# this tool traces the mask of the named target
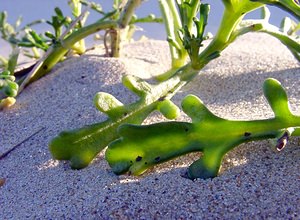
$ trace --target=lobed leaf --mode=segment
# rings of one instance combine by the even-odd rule
[[[284,89],[278,81],[274,79],[267,79],[264,83],[264,92],[268,101],[275,113],[275,118],[262,120],[246,121],[238,121],[223,119],[211,113],[197,96],[190,95],[183,99],[182,103],[183,111],[192,118],[192,123],[184,122],[166,122],[148,125],[132,125],[126,124],[119,127],[118,131],[120,138],[109,145],[106,154],[106,159],[114,172],[117,174],[122,174],[126,172],[136,175],[140,175],[149,168],[159,163],[165,162],[176,157],[195,151],[203,152],[203,156],[188,167],[187,175],[190,179],[201,178],[205,179],[217,176],[223,157],[228,151],[242,143],[255,140],[273,138],[277,138],[277,149],[281,149],[286,145],[289,136],[294,135],[293,130],[299,130],[300,124],[300,116],[296,116],[291,113],[288,107],[288,102],[286,93]]]
[[[97,93],[94,99],[95,104],[98,109],[109,117],[106,121],[86,126],[82,128],[63,132],[61,133],[49,143],[49,148],[54,158],[61,160],[69,160],[72,168],[79,169],[86,167],[98,153],[102,150],[111,142],[117,139],[119,136],[116,129],[121,125],[126,123],[137,124],[141,124],[150,113],[155,110],[161,110],[163,114],[170,118],[177,117],[178,111],[173,103],[167,101],[165,102],[160,99],[160,97],[168,97],[175,93],[176,90],[172,91],[180,82],[179,77],[172,78],[164,82],[157,85],[151,85],[148,83],[137,77],[129,76],[125,76],[123,81],[126,86],[140,97],[140,100],[134,103],[128,105],[124,105],[114,97],[112,95],[105,93]]]

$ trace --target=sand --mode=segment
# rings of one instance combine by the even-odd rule
[[[149,78],[168,69],[170,64],[168,47],[165,42],[149,40],[126,45],[121,59],[104,58],[100,49],[91,51],[80,58],[74,57],[56,66],[50,74],[28,87],[20,95],[15,106],[0,113],[0,155],[17,144],[30,137],[0,161],[0,219],[185,219],[300,219],[300,150],[298,138],[293,138],[287,147],[280,153],[273,150],[269,140],[244,144],[227,154],[223,161],[220,175],[213,179],[192,181],[181,177],[191,162],[195,159],[195,155],[188,155],[158,166],[139,177],[125,175],[117,176],[113,174],[105,159],[102,151],[90,166],[81,170],[72,170],[67,163],[53,160],[48,150],[48,142],[62,130],[81,127],[85,125],[104,120],[105,116],[96,110],[92,102],[94,94],[99,91],[109,92],[126,104],[136,100],[136,96],[122,86],[121,77],[125,74],[134,74],[144,78]],[[174,101],[178,104],[185,95],[191,93],[198,95],[216,115],[232,119],[259,119],[272,117],[272,112],[263,96],[261,87],[264,80],[269,77],[277,78],[287,88],[292,110],[296,113],[300,113],[300,66],[287,49],[275,39],[263,34],[250,34],[239,39],[224,51],[222,56],[208,65],[197,78],[175,96]],[[161,119],[160,115],[155,114],[146,121],[157,121]]]

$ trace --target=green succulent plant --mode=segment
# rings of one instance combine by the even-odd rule
[[[140,175],[149,168],[157,164],[162,163],[179,156],[192,152],[203,152],[203,155],[189,166],[187,174],[190,179],[200,178],[204,179],[216,177],[218,173],[224,155],[235,147],[242,143],[258,140],[272,138],[278,139],[276,146],[279,151],[283,149],[291,135],[300,135],[300,116],[293,115],[290,110],[287,95],[284,89],[277,80],[270,78],[265,81],[263,86],[264,94],[268,101],[276,117],[264,120],[242,121],[227,120],[214,115],[203,103],[199,98],[193,95],[189,95],[182,100],[182,110],[192,119],[192,123],[171,121],[148,125],[134,125],[124,124],[119,127],[118,131],[120,138],[108,145],[105,157],[112,169],[117,174],[122,174],[126,172],[135,175]]]
[[[278,151],[283,148],[291,135],[299,135],[300,118],[290,112],[286,93],[277,80],[266,79],[264,86],[264,93],[275,114],[274,118],[250,121],[236,121],[220,118],[209,111],[199,98],[189,94],[182,102],[182,109],[191,118],[192,122],[179,122],[173,121],[148,125],[140,125],[151,112],[159,111],[168,119],[175,119],[181,111],[171,100],[178,90],[194,79],[208,63],[222,55],[222,51],[235,41],[239,36],[252,32],[266,33],[278,39],[288,48],[298,61],[300,60],[299,20],[300,10],[299,2],[295,0],[222,0],[225,9],[217,32],[204,48],[204,41],[208,39],[206,28],[210,15],[210,6],[198,0],[158,0],[163,19],[150,15],[143,18],[137,18],[134,13],[143,0],[130,0],[126,1],[114,0],[111,12],[104,12],[99,4],[83,0],[73,0],[69,1],[74,19],[65,16],[59,8],[55,8],[55,14],[48,23],[53,27],[54,33],[48,32],[42,35],[27,27],[23,30],[26,34],[21,38],[17,37],[19,33],[20,18],[14,26],[6,22],[7,13],[2,12],[0,16],[0,32],[2,37],[13,45],[32,48],[36,59],[38,55],[36,47],[46,52],[29,73],[20,79],[14,78],[15,56],[8,60],[0,57],[4,69],[0,76],[0,101],[15,97],[29,84],[49,73],[56,64],[64,59],[70,51],[81,54],[85,51],[84,38],[101,30],[105,32],[104,43],[106,54],[117,57],[119,54],[121,41],[130,38],[135,24],[139,22],[164,22],[172,61],[170,69],[156,76],[157,83],[150,84],[144,80],[134,76],[124,76],[123,85],[139,97],[138,101],[125,105],[110,94],[100,92],[95,95],[94,102],[97,109],[108,116],[108,120],[69,131],[62,132],[49,143],[49,148],[54,158],[61,160],[69,160],[72,168],[79,169],[88,166],[95,156],[107,146],[106,159],[116,174],[129,172],[137,176],[150,167],[186,153],[196,151],[203,151],[203,156],[188,168],[188,178],[211,178],[217,175],[223,156],[234,147],[244,142],[270,138],[276,138]],[[289,12],[296,20],[284,18],[280,28],[269,23],[270,13],[265,5],[274,5]],[[83,26],[89,9],[95,10],[101,16],[99,20],[89,25]],[[262,10],[261,19],[245,19],[245,15],[254,10]],[[87,6],[84,11],[81,6]]]
[[[151,85],[137,77],[127,76],[122,79],[125,86],[140,97],[140,100],[134,103],[128,105],[124,105],[113,96],[104,92],[100,92],[95,95],[94,102],[98,110],[104,113],[109,117],[106,121],[95,124],[71,131],[63,132],[51,141],[49,147],[52,154],[56,159],[65,160],[70,160],[72,168],[79,169],[87,166],[98,153],[102,150],[113,140],[118,138],[117,129],[121,124],[130,123],[140,124],[152,111],[157,110],[164,114],[167,118],[172,119],[176,118],[179,113],[178,107],[166,98],[175,92],[174,87],[180,83],[180,81],[178,77],[170,79],[158,85]],[[169,109],[173,109],[170,113]]]

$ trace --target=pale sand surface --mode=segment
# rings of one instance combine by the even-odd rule
[[[273,219],[300,219],[300,150],[298,139],[294,138],[282,152],[275,152],[268,141],[243,144],[228,154],[224,159],[220,176],[211,180],[202,180],[192,181],[181,177],[190,163],[195,159],[195,155],[188,155],[156,167],[140,177],[117,176],[112,173],[102,153],[98,156],[88,168],[79,171],[70,169],[67,163],[52,160],[47,146],[50,140],[63,130],[81,127],[86,124],[104,120],[105,116],[97,111],[92,102],[94,94],[99,91],[109,92],[125,103],[133,102],[137,98],[121,85],[121,76],[125,74],[134,74],[147,78],[167,70],[169,66],[169,52],[165,42],[157,41],[135,42],[126,47],[122,59],[112,59],[104,58],[96,51],[92,51],[80,58],[73,58],[55,67],[51,74],[31,85],[18,97],[17,103],[13,108],[0,112],[0,154],[12,147],[40,129],[44,129],[23,143],[6,157],[0,160],[0,179],[5,179],[4,185],[0,187],[0,219],[93,219]],[[261,87],[264,80],[269,77],[277,78],[287,89],[293,111],[300,113],[300,66],[287,49],[276,40],[263,34],[251,34],[241,38],[234,44],[225,50],[221,57],[208,65],[199,76],[173,99],[179,104],[181,99],[188,93],[197,94],[213,112],[221,116],[233,119],[255,119],[272,117],[272,113],[263,96]],[[156,121],[162,117],[154,114],[148,121]]]

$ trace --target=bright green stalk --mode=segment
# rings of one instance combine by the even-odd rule
[[[158,76],[156,80],[162,81],[166,80],[175,73],[177,69],[183,66],[186,62],[187,57],[189,54],[193,66],[194,62],[193,58],[197,58],[199,51],[199,49],[202,45],[204,29],[206,24],[207,19],[202,18],[207,18],[209,10],[209,6],[206,4],[201,5],[200,1],[195,0],[189,1],[177,1],[178,10],[176,7],[174,0],[170,0],[168,1],[159,1],[162,15],[164,19],[165,27],[167,34],[167,39],[169,44],[172,62],[172,68],[165,73]],[[202,23],[196,20],[200,9],[200,15],[201,21],[206,21]],[[198,28],[202,28],[201,30]],[[202,33],[198,33],[202,31]]]
[[[80,16],[82,7],[80,0],[71,0],[69,4],[71,5],[72,11],[73,16],[76,17]]]
[[[39,59],[40,58],[40,54],[37,48],[36,47],[32,47],[33,57],[35,59]]]
[[[186,61],[187,56],[187,52],[185,51],[178,34],[178,32],[182,27],[182,26],[179,15],[178,14],[174,0],[160,0],[159,3],[162,15],[164,22],[167,35],[169,43],[170,50],[172,62],[172,69],[175,69],[180,67],[184,65]]]
[[[120,28],[125,28],[130,22],[136,8],[141,4],[142,0],[129,0],[126,5],[124,9],[123,9],[118,23],[119,23]]]
[[[197,14],[201,3],[201,1],[197,0],[192,0],[190,3],[190,9],[191,9],[189,21],[188,21],[187,25],[190,31],[191,30],[192,30],[193,21],[194,17],[196,17]]]
[[[38,63],[34,69],[26,79],[21,83],[20,91],[28,84],[40,78],[48,73],[63,57],[71,48],[75,43],[84,38],[90,35],[99,31],[112,28],[117,27],[117,22],[113,21],[99,21],[97,22],[77,30],[71,34],[66,38],[59,43],[53,45],[46,54],[42,62]]]
[[[210,61],[211,57],[215,57],[216,52],[220,52],[224,50],[232,41],[232,34],[236,29],[246,14],[247,13],[262,6],[262,4],[254,3],[247,3],[249,4],[243,3],[229,4],[229,0],[223,0],[225,8],[223,15],[222,20],[217,33],[211,43],[206,47],[204,51],[200,53],[198,60],[198,65],[195,65],[195,68],[200,69],[207,64],[204,62]]]

